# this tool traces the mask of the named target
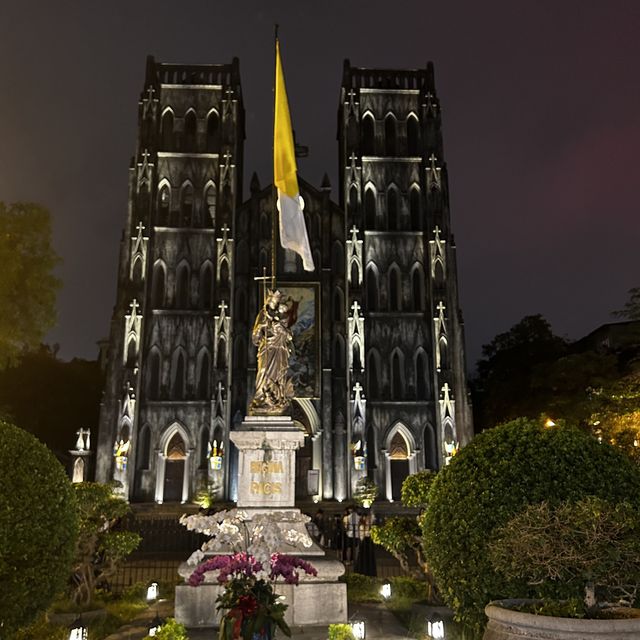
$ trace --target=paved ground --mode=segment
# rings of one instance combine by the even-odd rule
[[[360,619],[365,621],[367,639],[377,639],[400,640],[408,637],[407,632],[399,623],[393,614],[380,604],[361,604],[348,607],[350,619]],[[147,637],[147,629],[156,612],[162,617],[167,617],[173,615],[173,603],[165,601],[147,610],[133,622],[123,627],[115,634],[110,635],[106,640],[138,640]],[[316,627],[293,627],[292,640],[327,640],[327,625]],[[189,630],[189,640],[217,640],[217,630],[214,629]],[[285,638],[281,633],[278,637]]]

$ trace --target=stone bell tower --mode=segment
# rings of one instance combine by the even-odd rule
[[[444,161],[440,105],[435,88],[432,63],[422,70],[393,70],[354,68],[345,60],[339,112],[340,202],[346,213],[346,238],[348,387],[350,396],[347,430],[355,464],[350,465],[352,490],[358,478],[368,473],[384,491],[388,499],[398,499],[403,478],[422,468],[439,469],[459,446],[470,440],[473,434],[466,382],[463,329],[458,301],[455,247],[450,220],[447,168]]]
[[[244,117],[238,60],[222,65],[183,65],[159,63],[149,56],[138,111],[138,139],[129,174],[129,205],[120,250],[117,299],[112,318],[106,387],[101,408],[96,477],[100,481],[118,480],[126,498],[148,501],[186,501],[202,486],[210,485],[219,495],[226,495],[228,462],[225,458],[229,429],[229,357],[231,340],[234,258],[234,211],[242,193],[242,156],[244,136]]]

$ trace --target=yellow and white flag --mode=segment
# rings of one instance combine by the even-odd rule
[[[279,47],[279,42],[276,38],[276,68],[274,124],[274,182],[277,188],[280,238],[283,247],[294,251],[301,256],[305,271],[314,271],[314,264],[302,210],[302,200],[299,193],[293,135]]]

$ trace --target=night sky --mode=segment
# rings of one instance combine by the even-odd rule
[[[128,167],[135,143],[138,99],[143,86],[146,54],[166,62],[225,63],[238,55],[246,111],[245,192],[254,169],[264,185],[271,181],[271,132],[273,60],[273,24],[278,21],[293,122],[299,142],[310,147],[310,157],[299,162],[299,173],[317,186],[326,170],[337,194],[336,112],[344,57],[357,67],[418,68],[434,60],[438,94],[443,106],[445,157],[449,168],[452,222],[458,249],[460,299],[466,326],[468,362],[471,369],[484,343],[528,314],[543,313],[558,333],[576,339],[611,319],[610,312],[624,304],[628,288],[640,285],[638,203],[640,156],[640,2],[570,0],[481,2],[337,1],[176,2],[137,0],[133,2],[39,2],[3,0],[0,10],[0,201],[39,201],[52,211],[55,247],[65,262],[59,271],[64,285],[58,300],[59,322],[46,340],[60,343],[63,358],[97,356],[96,340],[107,336],[115,292],[119,240],[126,214]]]

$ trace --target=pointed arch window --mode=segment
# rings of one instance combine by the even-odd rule
[[[245,357],[246,349],[246,344],[244,336],[240,335],[235,338],[234,346],[233,361],[233,365],[235,369],[239,369],[244,368]]]
[[[338,372],[344,372],[345,368],[345,343],[344,339],[341,334],[336,334],[334,341],[334,346],[333,365],[334,369]]]
[[[366,431],[367,459],[367,467],[369,471],[371,471],[377,468],[377,464],[376,455],[377,450],[375,444],[376,439],[375,436],[375,429],[371,424]]]
[[[367,311],[377,311],[379,304],[379,297],[378,299],[379,292],[378,275],[376,269],[372,267],[368,267],[366,273],[367,306]]]
[[[387,193],[387,219],[388,229],[391,231],[395,231],[399,229],[399,213],[398,192],[394,187],[390,187]]]
[[[403,368],[403,357],[401,352],[397,349],[392,353],[391,360],[391,394],[393,400],[401,400],[403,396],[404,381]]]
[[[140,433],[138,442],[136,462],[136,466],[138,470],[149,470],[150,454],[150,429],[148,425],[144,425]]]
[[[366,225],[369,230],[375,230],[377,226],[376,196],[374,190],[368,187],[365,191],[365,211]]]
[[[151,348],[147,362],[147,386],[146,388],[147,394],[150,399],[160,399],[161,368],[161,359],[160,354],[157,348]]]
[[[197,129],[197,119],[194,110],[189,110],[185,117],[184,126],[184,151],[191,152],[196,151]]]
[[[225,259],[220,262],[220,288],[229,288],[229,265],[228,260]]]
[[[425,298],[424,281],[424,275],[421,267],[419,265],[414,268],[412,275],[412,304],[414,312],[420,312],[424,311]]]
[[[214,110],[208,115],[207,122],[207,133],[206,144],[207,152],[214,152],[218,150],[220,144],[219,135],[219,119],[218,115]]]
[[[344,295],[341,288],[337,287],[334,292],[333,300],[333,304],[334,310],[333,317],[334,321],[340,322],[344,321]]]
[[[160,226],[168,226],[170,217],[170,205],[171,203],[170,190],[169,186],[165,184],[160,190],[158,197],[158,221]]]
[[[132,368],[136,365],[137,359],[137,346],[135,337],[131,337],[128,342],[127,350],[126,367]]]
[[[396,156],[397,144],[396,146],[397,124],[396,118],[392,114],[388,114],[385,119],[385,155],[391,157]]]
[[[193,186],[189,183],[185,183],[181,190],[180,206],[181,216],[181,226],[190,226],[193,213]]]
[[[200,440],[199,463],[199,469],[206,470],[208,466],[209,440],[209,429],[206,427],[204,427],[201,432]]]
[[[362,355],[360,351],[359,343],[355,342],[352,347],[352,362],[353,370],[358,372],[362,370]]]
[[[190,277],[189,268],[187,264],[183,262],[178,267],[176,274],[176,284],[175,307],[178,309],[185,309],[189,308],[189,283]]]
[[[422,231],[420,204],[420,194],[418,189],[414,187],[410,191],[410,214],[411,220],[412,230],[417,231]]]
[[[157,309],[162,309],[165,304],[165,272],[164,267],[161,262],[157,262],[154,266],[152,280],[152,289],[151,300],[152,308]]]
[[[367,114],[362,118],[361,125],[362,155],[369,156],[375,155],[375,125],[374,120],[371,114]]]
[[[370,350],[368,355],[366,373],[367,371],[367,393],[369,398],[376,399],[380,397],[380,371],[379,354],[374,350]]]
[[[397,312],[402,310],[401,305],[401,282],[399,268],[394,263],[389,270],[388,277],[388,307],[390,312]]]
[[[206,261],[201,268],[199,286],[199,306],[203,309],[210,309],[212,305],[213,279],[213,269],[211,263]]]
[[[171,110],[166,110],[162,117],[161,130],[162,148],[166,151],[173,151],[174,143],[174,117]]]
[[[438,346],[440,354],[440,369],[445,370],[449,369],[448,346],[446,338],[443,335],[438,342]]]
[[[143,271],[142,258],[138,255],[134,261],[132,279],[133,284],[137,287],[141,285],[143,278]]]
[[[407,147],[408,155],[414,157],[419,155],[419,130],[417,118],[412,113],[407,120]]]
[[[356,185],[352,185],[349,190],[348,211],[349,215],[353,215],[357,212],[358,206],[358,189]]]
[[[220,339],[218,343],[217,356],[216,368],[219,370],[224,370],[226,367],[227,358],[226,355],[227,347],[227,343],[225,339]]]
[[[203,224],[214,229],[215,227],[217,192],[215,184],[209,184],[205,190],[203,198]]]
[[[240,321],[244,321],[246,314],[246,295],[244,291],[238,287],[236,290],[235,306],[234,313],[235,317]]]
[[[200,399],[206,399],[209,397],[210,375],[210,357],[208,351],[204,350],[200,353],[198,372],[198,390],[197,397]]]
[[[428,373],[427,361],[427,357],[424,350],[419,350],[416,356],[415,365],[416,389],[416,396],[417,400],[428,400],[428,381],[427,377]]]
[[[171,400],[181,400],[185,398],[186,392],[186,385],[185,374],[186,370],[185,355],[181,349],[177,349],[172,360],[172,373],[171,378],[172,382],[171,389]]]

